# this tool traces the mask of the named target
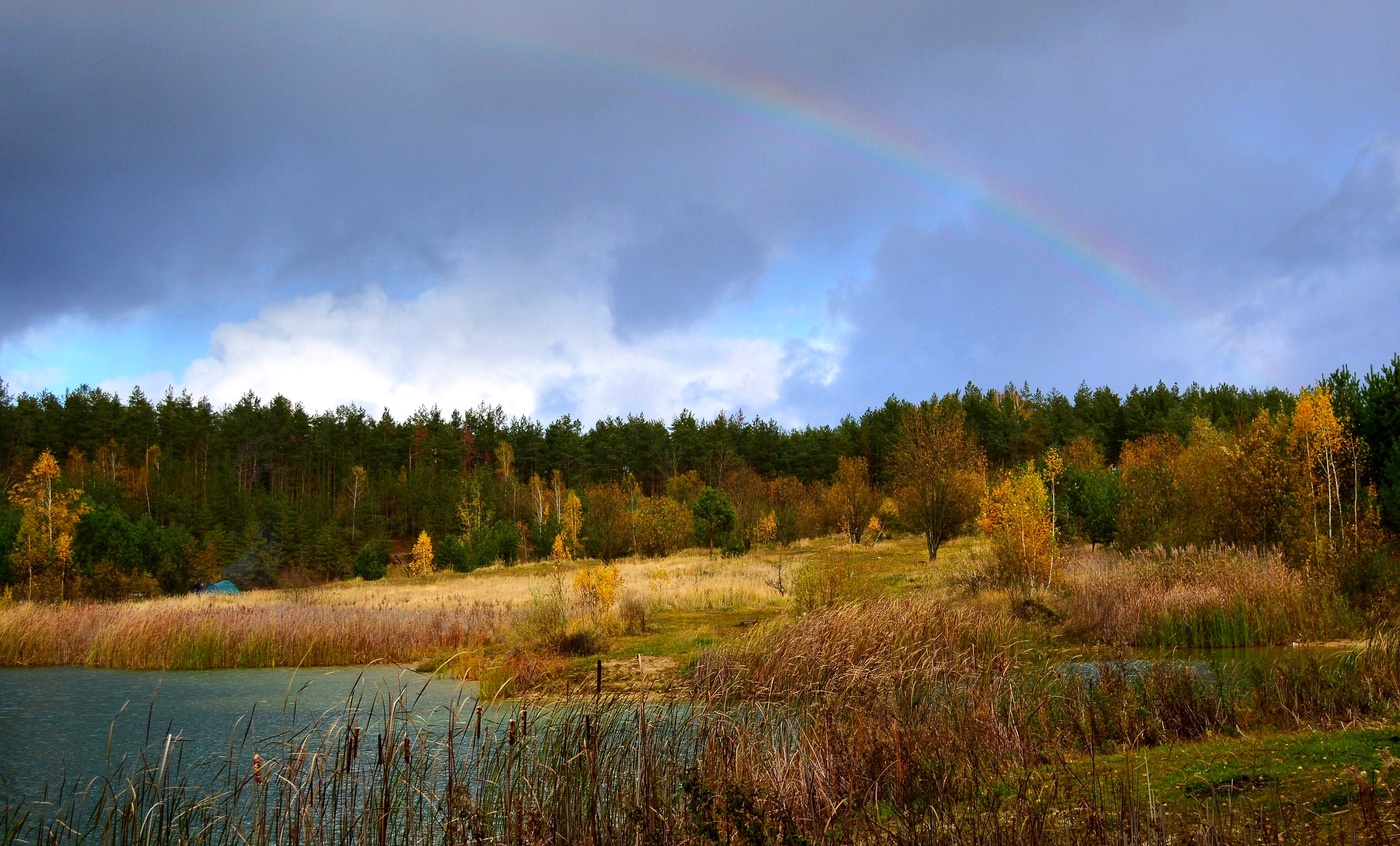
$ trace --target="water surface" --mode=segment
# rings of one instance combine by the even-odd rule
[[[416,714],[443,716],[455,699],[474,704],[475,686],[425,676],[396,667],[373,666],[368,668],[221,670],[164,672],[61,667],[0,669],[0,796],[33,798],[64,778],[85,780],[107,772],[110,763],[144,749],[159,757],[169,736],[172,753],[189,762],[229,755],[231,748],[250,751],[263,741],[314,723],[342,718],[352,700],[363,711],[382,709],[391,696],[413,707]]]

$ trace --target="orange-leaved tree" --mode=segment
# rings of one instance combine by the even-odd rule
[[[855,544],[860,542],[871,517],[875,514],[880,504],[880,496],[870,485],[868,463],[864,457],[839,457],[837,472],[827,493],[828,503],[836,522],[850,543]]]
[[[907,411],[901,422],[898,438],[890,459],[899,519],[907,527],[924,534],[929,561],[935,560],[941,544],[963,530],[977,514],[979,502],[985,490],[985,459],[982,449],[965,429],[963,413],[949,403],[926,403]]]

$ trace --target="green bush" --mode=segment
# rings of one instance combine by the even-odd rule
[[[692,513],[697,541],[708,548],[712,556],[718,542],[722,546],[726,535],[737,527],[736,514],[730,498],[727,493],[706,486],[692,505]]]
[[[434,547],[435,564],[440,569],[450,570],[454,572],[467,572],[474,568],[469,548],[455,535],[446,535],[437,541]]]
[[[11,556],[19,532],[21,512],[17,510],[2,510],[0,514],[0,587],[11,584],[14,578]]]
[[[368,544],[364,546],[356,556],[353,567],[355,574],[365,580],[370,581],[383,578],[387,573],[390,557],[387,545],[381,542]]]
[[[516,560],[520,538],[519,530],[515,524],[504,520],[481,528],[472,542],[462,544],[462,557],[460,565],[453,563],[453,569],[459,572],[468,572],[483,567],[490,566],[498,562],[512,564]]]

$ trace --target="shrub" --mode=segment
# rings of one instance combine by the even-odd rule
[[[648,616],[646,602],[640,593],[630,590],[623,593],[618,603],[618,617],[625,631],[630,634],[641,634],[647,631],[647,620]]]
[[[1322,639],[1346,634],[1355,623],[1341,596],[1322,577],[1289,568],[1278,553],[1220,547],[1141,551],[1126,557],[1108,551],[1084,552],[1066,567],[1063,580],[1066,635],[1113,644],[1159,647],[1230,648]]]
[[[602,629],[586,619],[576,619],[571,612],[571,605],[562,590],[552,590],[535,595],[518,613],[515,629],[522,645],[531,652],[578,656],[594,654],[605,650],[607,645]]]
[[[376,542],[365,545],[356,556],[353,567],[355,574],[366,581],[381,579],[386,575],[390,558],[388,547],[384,542]]]
[[[599,623],[612,607],[620,584],[620,575],[618,569],[610,564],[597,567],[589,567],[579,572],[575,577],[573,584],[575,594],[579,603],[595,623]]]
[[[465,544],[455,535],[447,535],[440,539],[435,546],[435,557],[437,565],[441,568],[457,572],[468,572],[474,568],[474,563]]]
[[[585,656],[597,654],[606,651],[608,644],[602,631],[588,624],[568,629],[555,647],[561,655],[572,656]]]
[[[556,651],[567,633],[570,618],[568,602],[561,588],[556,588],[537,593],[519,610],[515,629],[524,646],[535,651]]]
[[[874,586],[862,566],[856,561],[845,556],[833,556],[828,559],[814,559],[803,565],[796,573],[793,580],[793,594],[798,609],[804,612],[862,599],[871,594]]]

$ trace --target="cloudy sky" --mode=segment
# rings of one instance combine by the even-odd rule
[[[1300,386],[1343,364],[1363,371],[1400,351],[1400,5],[1392,2],[852,2],[297,2],[11,0],[0,7],[0,371],[11,393],[87,385],[160,394],[169,384],[221,402],[280,392],[317,410],[352,402],[404,416],[421,405],[464,408],[483,401],[540,418],[744,410],[788,423],[825,423],[882,401],[1013,382],[1071,392],[1083,381],[1123,388],[1158,381]]]

